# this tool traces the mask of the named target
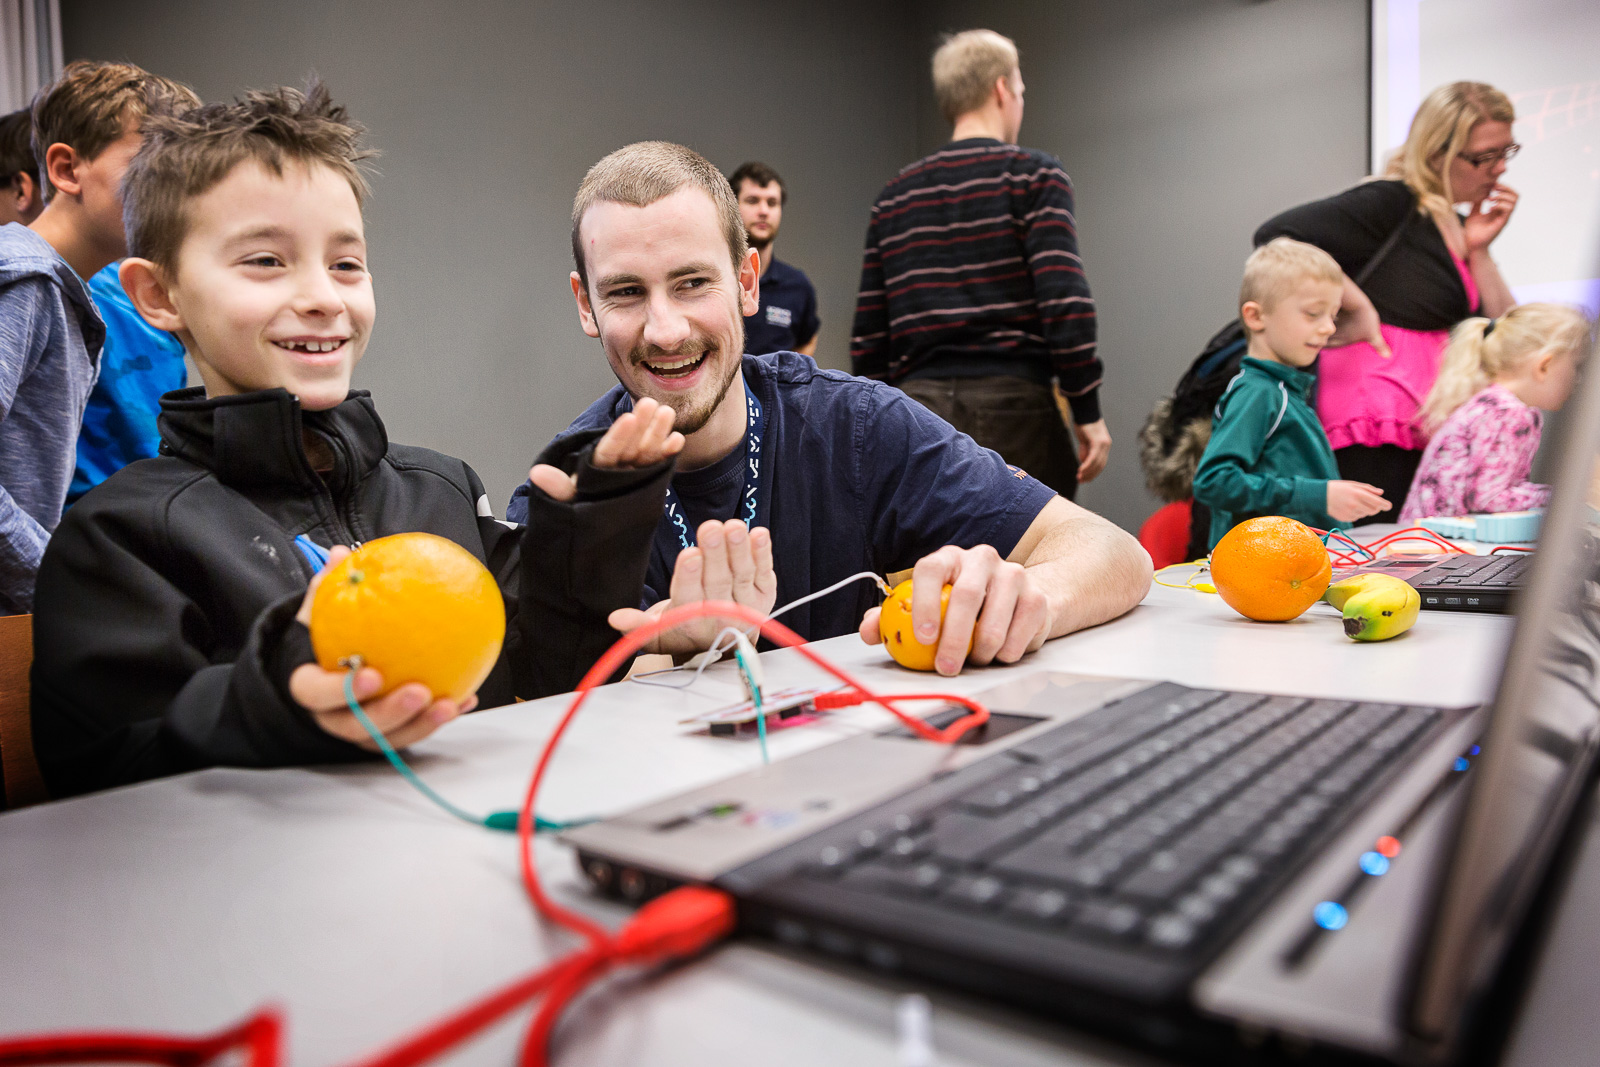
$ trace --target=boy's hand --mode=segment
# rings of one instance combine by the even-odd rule
[[[1049,601],[1021,563],[1005,561],[991,545],[981,545],[965,550],[950,544],[916,562],[913,572],[912,617],[916,638],[927,643],[939,636],[935,670],[949,677],[959,673],[964,664],[987,665],[997,660],[1008,664],[1041,647],[1051,633],[1052,613]],[[867,644],[881,643],[880,607],[867,610],[858,630]],[[940,610],[941,591],[946,584],[953,586],[941,629]]]
[[[1384,497],[1380,488],[1369,484],[1346,480],[1330,480],[1327,484],[1327,495],[1326,510],[1329,516],[1340,523],[1350,523],[1391,509],[1391,505]]]
[[[599,468],[642,468],[651,466],[679,453],[685,444],[684,434],[672,430],[675,413],[673,409],[650,398],[642,398],[636,402],[635,409],[619,417],[595,446],[592,462]],[[538,464],[531,469],[529,476],[532,483],[556,501],[571,500],[576,495],[577,476],[567,474],[552,465]]]
[[[383,687],[382,675],[373,668],[362,668],[354,679],[353,690],[365,713],[395,748],[404,748],[427,737],[441,725],[477,706],[476,694],[459,704],[447,698],[434,699],[428,689],[419,683],[408,683],[381,697],[374,697]],[[309,711],[317,725],[330,734],[374,752],[379,749],[345,703],[344,681],[347,671],[332,672],[312,663],[299,666],[290,676],[289,690],[296,702]],[[309,627],[312,600],[327,570],[350,554],[348,547],[340,546],[330,549],[328,562],[312,580],[295,619]]]
[[[776,603],[776,582],[770,533],[765,527],[748,530],[742,520],[708,521],[697,529],[697,547],[683,549],[677,558],[671,582],[670,597],[645,611],[626,607],[612,612],[607,621],[617,630],[625,634],[653,620],[669,608],[707,600],[731,601],[767,615]],[[677,628],[656,638],[641,651],[683,654],[709,649],[718,632],[731,622],[708,617]]]

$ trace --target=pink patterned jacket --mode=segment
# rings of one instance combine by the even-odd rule
[[[1503,386],[1495,384],[1483,389],[1454,412],[1429,442],[1399,518],[1403,524],[1428,516],[1457,516],[1472,513],[1516,511],[1547,505],[1551,487],[1529,481],[1533,460],[1540,442],[1543,412],[1524,403]]]

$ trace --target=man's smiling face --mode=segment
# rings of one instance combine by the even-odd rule
[[[712,199],[704,190],[687,185],[644,208],[602,200],[585,212],[579,230],[590,285],[586,288],[576,272],[571,275],[584,332],[600,339],[615,376],[634,398],[651,397],[675,410],[674,428],[688,435],[702,428],[716,411],[738,371],[744,347],[743,318],[756,312],[759,262],[753,250],[736,269]]]

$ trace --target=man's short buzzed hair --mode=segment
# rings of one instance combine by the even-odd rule
[[[1239,300],[1240,308],[1247,302],[1257,302],[1264,312],[1270,312],[1277,303],[1291,293],[1302,282],[1308,279],[1342,286],[1344,275],[1338,264],[1329,253],[1311,244],[1280,236],[1256,249],[1246,262]]]
[[[936,98],[947,121],[954,123],[958,118],[983,106],[998,79],[1006,77],[1019,68],[1019,51],[1012,40],[992,30],[972,29],[947,36],[932,56],[932,75]]]
[[[576,271],[585,289],[590,283],[579,229],[586,212],[598,202],[613,202],[641,208],[649,206],[688,185],[702,189],[710,196],[718,215],[735,272],[741,268],[749,246],[734,190],[722,173],[704,157],[685,146],[663,141],[638,142],[614,151],[595,164],[584,177],[573,203],[571,239]]]
[[[38,163],[42,196],[46,201],[55,193],[46,172],[46,153],[51,144],[64,143],[87,161],[96,158],[133,124],[141,126],[148,117],[175,113],[199,106],[200,100],[191,88],[128,63],[77,60],[67,65],[58,79],[38,91],[31,105],[33,153]]]
[[[15,188],[18,174],[27,173],[37,186],[39,179],[39,167],[34,155],[31,142],[31,111],[25,108],[0,118],[0,188]]]
[[[743,164],[729,176],[729,183],[736,196],[740,195],[741,186],[744,181],[750,181],[760,188],[776,183],[780,190],[780,205],[786,205],[787,197],[787,188],[782,178],[770,166],[758,161],[751,161]]]
[[[287,163],[328,166],[346,180],[361,205],[370,191],[361,163],[378,154],[363,144],[363,127],[349,119],[346,109],[333,103],[325,87],[314,79],[304,93],[288,87],[247,93],[242,100],[199,107],[179,116],[152,116],[146,122],[144,140],[124,179],[124,221],[130,253],[172,271],[188,227],[187,204],[221,182],[238,164],[252,160],[280,177]]]

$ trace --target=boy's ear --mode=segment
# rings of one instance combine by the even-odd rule
[[[23,216],[36,215],[43,205],[40,201],[40,192],[35,176],[27,171],[19,171],[13,178],[9,194],[17,214]]]
[[[82,158],[76,150],[65,143],[58,142],[50,145],[45,152],[45,171],[51,184],[57,192],[76,197],[82,192],[82,186],[76,173]]]
[[[1255,301],[1247,301],[1240,307],[1240,318],[1247,331],[1254,332],[1265,329],[1264,318],[1264,310],[1261,304]]]
[[[577,305],[580,318],[580,323],[586,335],[597,339],[600,335],[597,323],[585,284],[577,271],[571,271],[570,276],[570,283]]]
[[[140,314],[153,328],[169,332],[177,332],[186,328],[183,319],[173,302],[160,268],[151,261],[130,256],[124,259],[118,273],[121,285]]]

